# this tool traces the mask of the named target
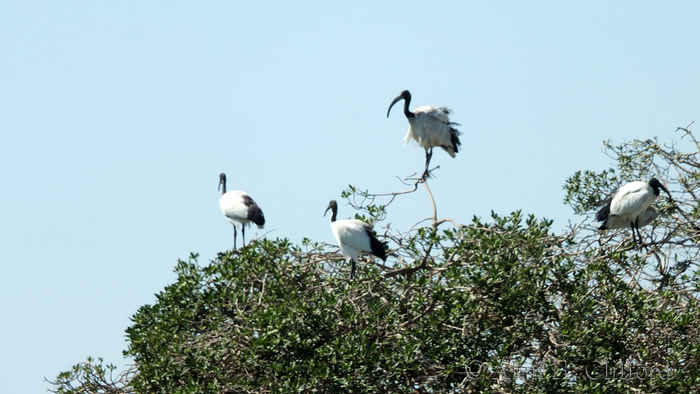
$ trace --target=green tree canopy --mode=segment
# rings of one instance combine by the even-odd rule
[[[565,200],[577,214],[588,215],[563,234],[554,234],[551,221],[516,212],[461,224],[433,215],[432,222],[403,233],[387,231],[379,237],[389,245],[391,266],[368,259],[358,265],[358,277],[350,282],[342,258],[332,246],[305,241],[300,247],[282,239],[256,241],[238,252],[220,253],[215,261],[201,265],[196,254],[176,265],[177,281],[158,294],[155,304],[142,306],[132,318],[125,355],[133,359],[133,368],[113,378],[114,367],[92,359],[60,374],[52,384],[57,393],[261,393],[280,392],[353,393],[586,392],[690,392],[700,386],[700,322],[698,318],[698,218],[700,214],[700,146],[688,128],[682,128],[679,143],[667,146],[652,140],[627,142],[617,146],[606,142],[606,151],[618,165],[601,173],[578,172],[565,182]],[[629,230],[597,231],[590,215],[609,191],[631,180],[647,180],[656,175],[670,190],[673,198],[661,197],[654,203],[661,216],[642,231],[648,244],[636,249]],[[343,194],[365,220],[378,221],[391,214],[391,201],[429,186],[417,179],[409,191],[378,196],[351,188]]]

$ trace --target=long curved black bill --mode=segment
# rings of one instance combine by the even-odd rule
[[[387,117],[388,119],[391,110],[394,105],[399,101],[403,99],[404,99],[403,95],[399,95],[392,101],[389,108],[387,112]]]

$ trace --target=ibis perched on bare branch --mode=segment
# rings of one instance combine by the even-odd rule
[[[222,211],[228,221],[233,225],[234,231],[234,251],[236,248],[237,225],[241,225],[242,231],[243,246],[245,246],[245,229],[251,222],[256,224],[258,228],[262,229],[265,223],[265,218],[263,212],[253,199],[245,192],[236,190],[227,192],[226,187],[226,174],[221,172],[220,177],[219,188],[222,192],[219,202]]]
[[[331,222],[331,229],[339,245],[341,253],[347,258],[351,260],[351,272],[350,279],[354,278],[356,269],[356,262],[361,252],[370,253],[378,257],[384,261],[386,260],[386,252],[385,247],[374,235],[370,225],[360,220],[355,219],[337,220],[337,212],[338,208],[336,200],[331,200],[323,216],[330,210],[332,211]]]
[[[444,107],[438,108],[431,105],[418,107],[415,111],[410,111],[409,107],[411,99],[411,93],[407,90],[405,90],[393,100],[387,112],[387,119],[393,105],[399,101],[404,99],[404,113],[408,120],[409,124],[408,132],[404,138],[406,144],[411,138],[426,150],[426,167],[423,175],[423,179],[429,178],[429,165],[432,155],[434,147],[439,147],[445,150],[450,156],[454,158],[461,144],[459,137],[462,134],[455,128],[458,124],[450,121],[449,116],[451,111]]]
[[[604,230],[610,228],[632,228],[634,242],[637,244],[637,235],[639,240],[639,245],[643,244],[641,235],[639,228],[651,221],[655,212],[658,215],[655,210],[651,211],[650,216],[645,216],[651,204],[659,195],[662,189],[670,196],[669,192],[659,180],[655,178],[651,178],[649,182],[638,181],[630,182],[616,190],[600,203],[604,206],[596,213],[596,220],[602,223],[599,229]]]

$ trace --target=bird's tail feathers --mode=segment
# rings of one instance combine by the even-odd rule
[[[372,236],[370,236],[370,246],[373,254],[381,259],[381,260],[386,261],[387,255],[386,257],[386,252],[384,244],[377,239],[376,237]]]
[[[258,228],[262,229],[265,223],[265,218],[263,213],[261,209],[256,205],[249,212],[249,220],[251,220],[256,224]]]
[[[599,221],[606,221],[610,215],[610,204],[605,204],[596,214],[596,220]]]
[[[461,146],[461,142],[458,136],[462,134],[458,130],[451,126],[450,131],[450,136],[452,145],[454,149],[454,152],[457,153],[459,152],[459,147]],[[458,124],[453,124],[456,125]]]

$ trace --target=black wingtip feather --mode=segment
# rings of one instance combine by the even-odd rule
[[[265,223],[265,219],[262,213],[262,211],[260,211],[260,215],[258,216],[256,216],[252,219],[253,221],[257,226],[257,227],[261,229],[264,228]]]
[[[596,214],[596,220],[600,222],[601,221],[606,221],[610,215],[610,207],[611,209],[610,203],[606,203]]]
[[[263,213],[261,209],[256,205],[255,206],[250,209],[249,208],[248,216],[249,220],[252,220],[258,227],[259,228],[263,228],[265,223],[265,218]]]
[[[386,261],[386,250],[384,244],[377,239],[372,233],[368,231],[368,234],[370,238],[370,245],[372,253],[373,254],[378,257],[384,261]]]
[[[459,146],[461,146],[461,142],[459,138],[460,132],[456,129],[451,127],[450,131],[451,131],[450,135],[452,144],[454,149],[454,152],[457,153],[459,152]]]
[[[265,218],[263,213],[260,207],[254,201],[249,195],[243,195],[244,204],[248,207],[247,219],[253,221],[259,228],[263,228],[265,222]]]

